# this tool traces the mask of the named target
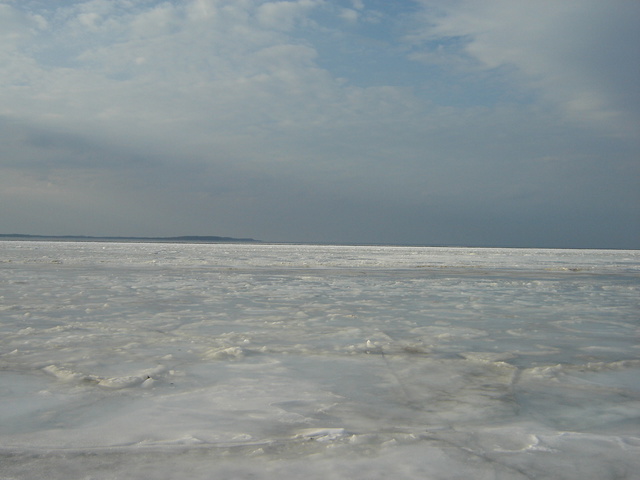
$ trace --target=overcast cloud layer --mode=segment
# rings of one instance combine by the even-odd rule
[[[266,241],[640,248],[640,2],[623,0],[514,1],[510,0],[436,0],[406,1],[360,0],[201,0],[169,1],[141,0],[0,0],[0,233],[145,236],[214,235],[257,238]]]

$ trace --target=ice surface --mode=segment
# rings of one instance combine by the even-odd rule
[[[308,246],[295,245],[6,242],[0,242],[0,479],[220,478],[479,479],[633,479],[640,470],[640,350],[639,345],[640,251]]]

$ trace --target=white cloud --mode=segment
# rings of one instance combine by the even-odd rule
[[[640,71],[637,60],[640,38],[637,21],[640,17],[640,3],[621,0],[602,2],[598,0],[517,2],[507,0],[463,1],[456,2],[437,2],[438,10],[433,10],[434,2],[423,1],[425,25],[421,35],[412,37],[439,44],[426,52],[418,53],[414,57],[432,61],[448,40],[456,39],[456,49],[462,44],[463,50],[459,51],[480,62],[486,68],[492,69],[507,65],[515,67],[520,75],[519,79],[573,118],[606,128],[615,133],[630,135],[640,127],[640,93],[631,86],[640,84]],[[445,56],[450,60],[453,52],[450,46]]]
[[[213,0],[195,0],[187,5],[187,15],[190,20],[197,21],[207,21],[218,14],[217,6],[220,2]],[[170,5],[161,5],[161,8],[170,7],[174,7]],[[237,2],[240,5],[246,4],[246,2]]]
[[[322,0],[292,0],[288,1],[278,1],[265,3],[259,6],[256,12],[257,19],[263,27],[270,28],[277,30],[289,30],[293,28],[297,22],[304,18],[309,11],[324,3]]]
[[[339,16],[343,19],[348,22],[354,23],[358,21],[359,17],[359,12],[355,10],[351,9],[348,9],[344,8],[346,9],[341,9]]]
[[[16,55],[14,77],[3,75],[5,86],[0,93],[1,103],[0,112],[60,135],[71,132],[99,145],[114,141],[128,146],[131,151],[144,152],[151,158],[172,156],[181,163],[218,162],[222,161],[258,164],[277,158],[279,164],[294,164],[306,157],[302,143],[294,138],[287,140],[294,149],[280,147],[287,135],[310,136],[311,129],[341,121],[342,113],[349,112],[349,91],[316,64],[317,51],[306,42],[301,42],[282,33],[293,21],[322,2],[308,1],[265,3],[202,0],[179,5],[164,3],[150,4],[144,9],[127,8],[122,4],[106,12],[109,2],[96,1],[78,4],[65,10],[64,22],[56,15],[58,25],[43,37],[32,37],[32,43]],[[65,58],[48,57],[51,65],[38,64],[39,49],[45,54],[53,43],[57,52],[64,52]],[[111,161],[100,156],[84,159],[87,166]],[[360,105],[361,116],[375,115],[375,106]],[[110,28],[97,33],[102,21],[110,23]],[[75,45],[75,38],[93,39],[85,44]],[[96,15],[87,20],[94,6]]]

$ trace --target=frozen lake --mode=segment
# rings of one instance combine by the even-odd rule
[[[244,244],[179,244],[1,241],[0,250],[0,480],[9,479],[330,479],[580,479],[637,479],[640,471],[640,251],[317,246]]]

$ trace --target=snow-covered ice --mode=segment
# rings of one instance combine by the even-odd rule
[[[640,251],[499,249],[228,244],[189,244],[0,241],[0,479],[282,478],[331,479],[634,479],[640,471]]]

